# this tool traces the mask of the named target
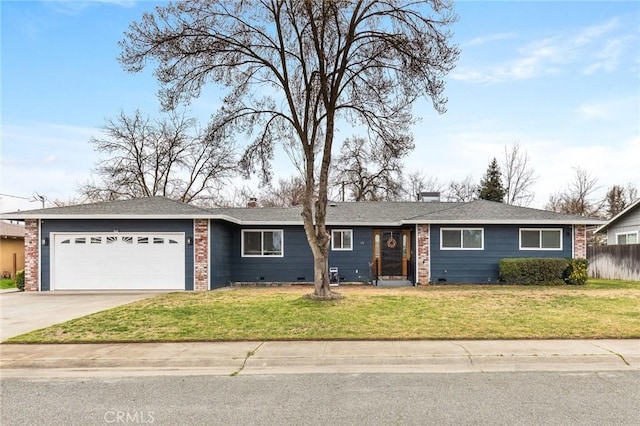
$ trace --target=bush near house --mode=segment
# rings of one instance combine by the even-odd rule
[[[585,285],[587,281],[588,277],[588,259],[569,259],[567,268],[565,272],[565,283],[572,285]]]
[[[569,265],[569,260],[562,258],[506,258],[499,261],[499,269],[500,279],[505,282],[510,284],[533,285],[561,285],[565,283],[564,278]]]
[[[24,270],[19,270],[21,271],[17,271],[15,279],[16,283],[16,289],[17,287],[20,291],[24,291]]]

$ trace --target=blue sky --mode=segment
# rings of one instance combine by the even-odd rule
[[[455,4],[460,19],[453,29],[462,53],[457,66],[447,79],[448,112],[442,116],[434,112],[428,99],[417,103],[414,112],[423,119],[414,128],[416,149],[405,161],[407,171],[420,170],[444,183],[470,176],[479,181],[492,157],[502,158],[505,146],[518,142],[527,153],[538,177],[533,207],[543,207],[551,194],[565,188],[573,178],[575,166],[587,169],[599,181],[601,196],[610,185],[631,183],[640,188],[640,2],[631,1],[570,1],[566,2],[460,1]],[[150,10],[159,2],[124,0],[80,1],[1,1],[1,25],[1,193],[28,198],[36,192],[48,198],[66,200],[73,197],[79,184],[90,178],[90,170],[98,158],[87,141],[97,135],[106,118],[137,109],[151,115],[158,114],[157,87],[150,68],[137,75],[124,72],[117,61],[118,44],[130,22],[140,19],[143,11]],[[189,112],[204,124],[219,102],[219,93],[212,87],[190,106]],[[0,197],[0,211],[37,208],[40,204],[4,195]],[[284,177],[292,170],[285,155],[277,161]]]

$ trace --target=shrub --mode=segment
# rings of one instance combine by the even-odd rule
[[[530,285],[559,285],[564,284],[564,278],[568,263],[568,260],[563,258],[506,258],[499,261],[499,271],[501,280],[507,283]]]
[[[17,287],[20,291],[24,291],[24,284],[25,286],[24,279],[24,270],[21,270],[16,272],[15,280],[16,284],[16,289]]]
[[[588,259],[569,259],[567,268],[565,271],[565,283],[572,285],[585,285],[587,281],[588,277]]]

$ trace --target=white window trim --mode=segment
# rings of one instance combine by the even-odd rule
[[[351,229],[332,229],[331,232],[331,250],[334,251],[353,251],[353,247],[354,243],[353,238],[353,230]],[[334,244],[336,240],[334,237],[334,232],[336,232],[340,233],[342,240],[340,241],[343,241],[343,236],[342,238],[343,233],[347,232],[350,233],[351,237],[351,247],[347,248],[342,247],[336,248]],[[340,245],[344,246],[344,243]]]
[[[284,233],[283,229],[241,229],[241,257],[266,258],[280,258],[284,257]],[[264,245],[263,236],[264,232],[280,232],[281,236],[281,253],[278,255],[264,255]],[[245,254],[244,245],[244,236],[245,232],[250,232],[254,233],[261,232],[261,248],[262,254]]]
[[[563,251],[563,228],[519,228],[519,250],[524,251]],[[541,231],[556,231],[560,233],[560,237],[559,241],[560,243],[560,248],[545,248],[539,247],[535,248],[531,247],[522,247],[522,231],[538,231],[540,238],[540,247],[542,244],[542,238]]]
[[[640,243],[640,232],[638,231],[629,231],[625,232],[615,233],[615,244],[618,245],[624,245],[635,244]],[[618,241],[618,236],[623,235],[627,236],[631,235],[635,235],[637,243],[630,243],[620,244]]]
[[[449,228],[440,228],[440,250],[454,250],[461,251],[459,250],[469,251],[473,251],[484,250],[484,228],[475,228],[459,227],[453,228],[447,227]],[[481,247],[477,248],[466,248],[462,247],[464,242],[462,232],[464,231],[481,231]],[[461,240],[461,247],[443,247],[443,231],[459,231],[461,235],[460,234]]]

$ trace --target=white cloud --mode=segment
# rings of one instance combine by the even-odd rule
[[[57,12],[69,15],[76,15],[89,8],[102,5],[110,5],[119,7],[130,8],[136,5],[136,0],[48,0],[44,3],[49,7]]]
[[[566,70],[569,65],[574,64],[580,65],[584,74],[592,74],[600,71],[611,72],[616,69],[630,41],[635,40],[635,36],[627,35],[605,38],[612,33],[622,28],[619,18],[613,18],[604,23],[586,27],[572,34],[568,33],[560,33],[554,36],[532,41],[517,49],[518,56],[505,62],[491,65],[464,65],[452,73],[452,78],[463,81],[492,84],[507,81],[514,81],[531,79],[560,73]],[[478,41],[475,46],[483,45],[481,36]]]
[[[492,34],[475,38],[467,42],[463,43],[464,46],[477,46],[503,40],[515,38],[517,33],[511,32],[507,33],[500,33]]]
[[[50,200],[59,199],[67,199],[75,194],[78,184],[88,179],[92,167],[97,158],[88,142],[91,136],[98,134],[99,130],[95,128],[43,123],[5,123],[2,127],[2,157],[0,161],[0,175],[2,187],[0,192],[14,196],[30,198],[36,191]],[[19,198],[3,197],[0,201],[0,211],[33,208],[40,207]]]

